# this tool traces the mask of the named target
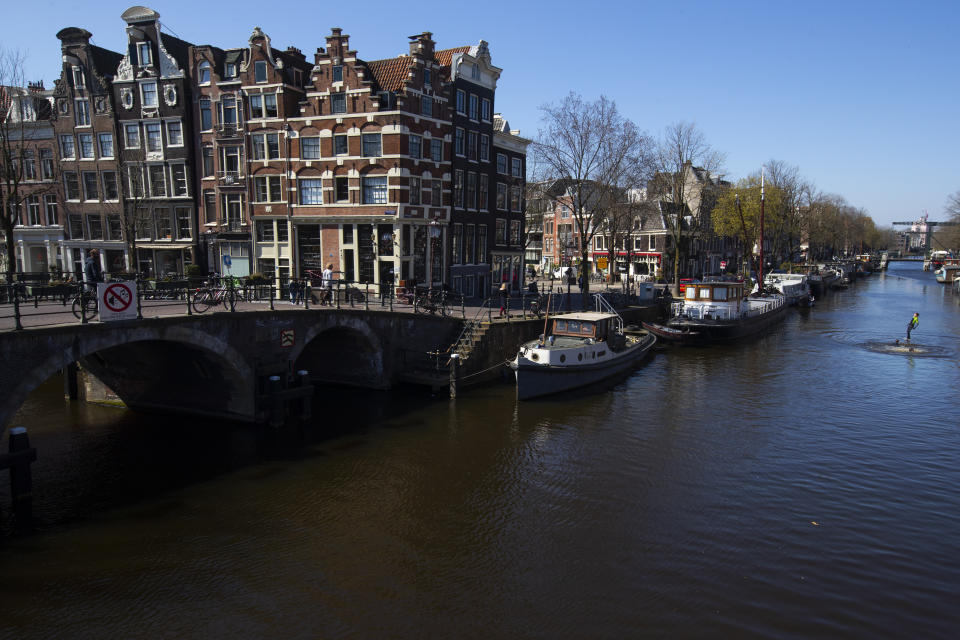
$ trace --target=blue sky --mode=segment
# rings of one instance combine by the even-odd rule
[[[225,47],[244,46],[253,26],[261,26],[278,49],[296,45],[310,57],[333,26],[343,27],[361,58],[377,59],[405,52],[408,35],[431,30],[440,49],[489,41],[494,64],[504,69],[497,93],[497,108],[523,136],[534,137],[540,125],[540,105],[561,100],[571,89],[592,100],[602,94],[616,101],[622,113],[654,136],[673,121],[695,122],[713,147],[726,154],[725,177],[738,180],[771,159],[786,161],[824,192],[840,194],[855,206],[863,207],[880,226],[929,213],[931,220],[941,220],[947,195],[960,190],[960,85],[958,81],[960,2],[955,0],[902,2],[876,1],[726,2],[591,2],[488,1],[468,6],[454,1],[438,12],[407,2],[262,3],[239,0],[227,3],[170,1],[146,3],[158,12],[167,31],[191,42]],[[122,50],[125,26],[120,16],[131,2],[38,0],[4,7],[4,47],[28,54],[28,77],[44,79],[49,87],[59,71],[59,43],[54,34],[66,25],[91,30],[96,45]],[[272,6],[311,7],[307,12],[272,11]]]

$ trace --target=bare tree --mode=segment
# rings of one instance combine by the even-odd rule
[[[128,270],[134,273],[139,273],[138,265],[137,242],[140,237],[150,237],[150,228],[153,221],[149,207],[145,206],[148,195],[145,188],[142,163],[121,157],[117,163],[118,186],[120,193],[119,203],[116,208],[120,219],[123,236],[128,249],[129,261]]]
[[[724,159],[723,155],[710,146],[694,123],[679,122],[666,127],[656,148],[655,159],[656,174],[651,182],[650,196],[668,204],[663,210],[669,236],[672,240],[673,260],[673,294],[679,296],[680,260],[685,227],[691,234],[710,209],[705,210],[700,186],[696,184],[693,174],[694,167],[713,173],[718,171]]]
[[[611,211],[621,199],[631,176],[649,155],[649,140],[633,122],[620,115],[614,102],[602,96],[592,103],[572,92],[560,104],[541,106],[543,127],[533,145],[534,173],[538,182],[552,183],[554,187],[548,190],[553,200],[570,206],[575,229],[576,249],[580,258],[579,270],[584,292],[589,294],[589,280],[586,270],[591,243]],[[584,305],[589,297],[583,296]]]

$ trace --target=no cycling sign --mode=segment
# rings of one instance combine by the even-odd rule
[[[132,282],[113,282],[109,283],[98,283],[98,297],[100,317],[102,321],[133,319],[137,318],[136,295],[136,284]]]

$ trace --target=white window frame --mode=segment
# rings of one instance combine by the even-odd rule
[[[89,100],[85,99],[75,99],[75,121],[77,126],[90,126],[91,122],[90,105]]]
[[[210,84],[211,80],[211,64],[205,60],[198,65],[198,84],[205,85]]]
[[[128,149],[137,149],[141,148],[141,142],[140,127],[139,123],[125,123],[124,127],[125,147]],[[131,138],[131,132],[134,133],[135,138]]]
[[[76,143],[72,135],[67,134],[65,135],[60,135],[59,143],[61,158],[64,159],[75,159],[77,155]],[[68,156],[67,152],[67,147],[69,147],[70,152]]]
[[[140,82],[140,89],[141,105],[144,107],[159,107],[159,97],[157,83],[154,81]],[[148,102],[147,98],[148,92],[144,90],[148,87],[152,87],[152,103]]]
[[[169,120],[165,122],[166,126],[167,146],[172,147],[184,147],[184,139],[182,121],[178,119],[176,120]],[[175,126],[178,132],[179,141],[175,142],[171,133],[171,126]]]
[[[78,147],[78,154],[79,159],[96,159],[96,153],[95,142],[93,133],[81,133],[77,135]],[[85,153],[88,149],[89,153]]]
[[[189,197],[189,182],[187,170],[185,163],[175,163],[170,165],[170,187],[171,185],[170,197]],[[178,180],[176,169],[182,169],[182,177]],[[178,193],[178,183],[182,184],[182,193]]]
[[[317,160],[322,158],[321,138],[317,136],[300,137],[300,160]],[[308,146],[312,153],[309,157],[306,153]]]
[[[267,83],[268,80],[267,75],[267,61],[259,60],[254,62],[254,78],[256,83],[260,84]],[[262,70],[262,79],[260,79],[261,72]]]
[[[102,132],[97,134],[97,138],[98,152],[100,157],[106,159],[115,157],[115,152],[114,141],[112,132]],[[109,140],[109,149],[107,149],[107,153],[105,153],[104,140]]]
[[[102,199],[106,202],[115,202],[119,201],[119,183],[116,171],[101,171],[101,179]],[[113,186],[117,196],[113,198],[108,198],[107,180],[107,176],[113,176]]]
[[[139,66],[144,67],[152,65],[152,50],[150,41],[138,42],[136,47]]]
[[[55,226],[59,225],[57,194],[46,194],[44,197],[44,209],[47,226]]]
[[[298,204],[302,206],[323,206],[323,189],[322,178],[298,178]],[[310,194],[310,202],[305,202],[305,195]]]

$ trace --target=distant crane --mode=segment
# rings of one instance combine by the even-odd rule
[[[959,223],[952,221],[937,222],[935,221],[929,221],[924,218],[919,220],[908,222],[893,222],[892,226],[904,226],[925,225],[925,231],[905,231],[904,233],[908,235],[924,235],[924,247],[928,250],[932,250],[932,239],[933,227],[940,226],[953,226]]]

